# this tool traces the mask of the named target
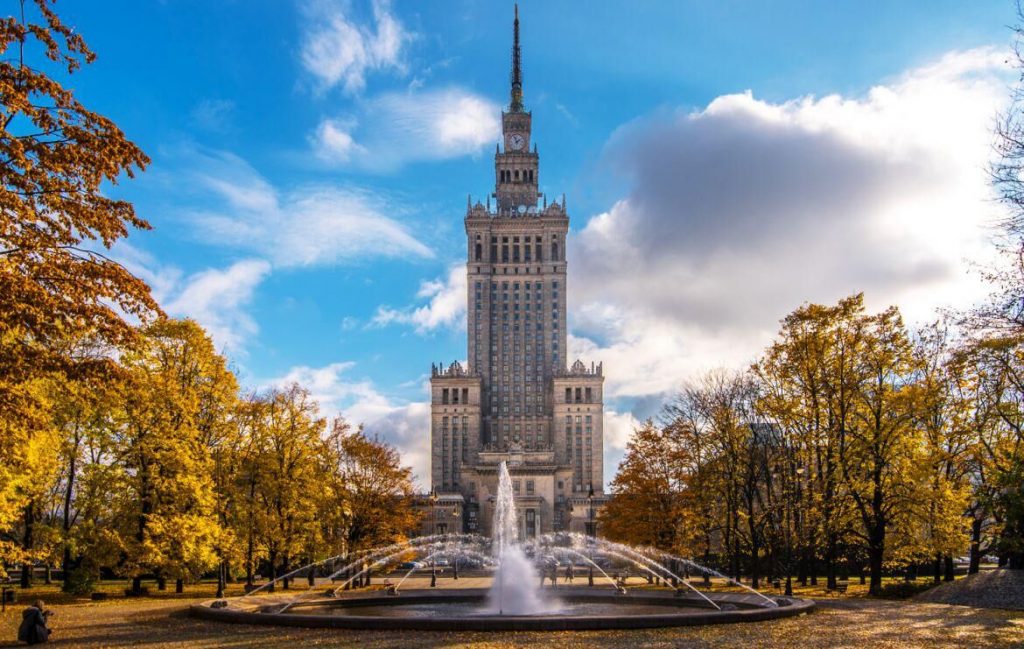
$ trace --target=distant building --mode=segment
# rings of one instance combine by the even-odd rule
[[[511,102],[502,115],[503,142],[495,152],[494,191],[485,203],[469,201],[466,214],[468,366],[455,362],[431,367],[431,474],[433,491],[440,503],[458,496],[461,531],[489,534],[499,462],[507,461],[515,487],[523,538],[558,530],[585,532],[591,505],[598,509],[603,502],[603,366],[576,361],[567,369],[565,240],[569,225],[564,194],[560,204],[539,193],[539,153],[531,141],[532,115],[523,106],[518,13],[516,9],[512,55]],[[447,518],[443,522],[429,515],[423,531],[453,530]]]

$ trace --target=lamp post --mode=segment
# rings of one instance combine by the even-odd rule
[[[454,557],[453,568],[453,580],[459,580],[458,567],[458,563],[460,556],[457,552]],[[452,516],[457,519],[460,517],[460,512],[457,506],[452,511]],[[461,529],[460,531],[455,533],[461,533]]]
[[[592,587],[594,583],[592,551],[596,535],[596,531],[594,517],[594,492],[592,483],[590,483],[588,493],[588,519],[587,531],[589,538],[589,544],[588,551],[590,562],[588,573],[588,585]]]
[[[594,517],[594,499],[595,495],[592,483],[589,487],[588,495],[587,499],[588,503],[589,515],[588,513],[589,518],[587,526],[587,535],[592,538],[596,537],[596,531]]]
[[[436,488],[432,488],[429,498],[431,510],[432,533],[437,535],[436,506],[438,499]]]

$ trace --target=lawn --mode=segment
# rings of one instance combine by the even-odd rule
[[[540,647],[734,647],[846,647],[858,649],[884,647],[1024,647],[1024,612],[1015,612],[867,598],[860,596],[821,598],[818,611],[810,615],[764,623],[636,631],[540,633],[466,633],[376,632],[280,628],[222,624],[191,619],[187,614],[188,604],[212,596],[210,584],[188,586],[182,596],[166,591],[147,598],[129,599],[118,597],[100,602],[77,600],[58,595],[55,587],[41,587],[23,595],[20,602],[0,616],[0,646],[12,646],[23,603],[33,597],[43,597],[57,613],[52,621],[58,645],[80,647],[234,647],[296,645],[324,647],[364,646],[405,648],[438,646],[479,647],[535,646]],[[122,582],[103,586],[112,593],[125,587]]]

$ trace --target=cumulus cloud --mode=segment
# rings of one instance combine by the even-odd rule
[[[384,94],[362,103],[361,118],[324,118],[310,137],[314,152],[323,162],[339,165],[351,165],[374,170],[391,170],[413,161],[445,159],[479,152],[486,146],[493,146],[500,134],[500,107],[491,101],[459,88]]]
[[[370,323],[371,326],[386,326],[392,324],[412,325],[418,333],[424,334],[441,327],[465,329],[465,321],[467,298],[467,287],[466,268],[464,264],[454,264],[449,270],[447,277],[422,282],[416,296],[422,300],[428,300],[427,304],[396,309],[384,305],[380,306]]]
[[[353,426],[363,425],[366,432],[396,447],[401,454],[403,464],[412,467],[417,487],[424,490],[430,481],[430,446],[429,423],[430,407],[428,402],[397,402],[384,395],[368,380],[349,377],[356,365],[352,362],[337,362],[321,367],[298,366],[293,368],[280,377],[264,382],[265,386],[283,387],[296,382],[308,389],[320,405],[322,414],[329,417],[341,415]]]
[[[396,206],[387,205],[381,197],[354,188],[329,185],[306,185],[287,191],[278,190],[241,158],[227,152],[195,150],[190,153],[192,175],[197,184],[219,197],[221,204],[218,208],[193,211],[191,215],[200,235],[221,245],[255,253],[270,260],[278,267],[308,266],[358,262],[370,256],[431,258],[434,252],[413,236],[404,225],[384,214],[397,212]]]
[[[334,164],[344,164],[349,162],[355,154],[361,154],[366,152],[365,148],[355,142],[349,131],[354,126],[354,122],[347,120],[324,119],[318,126],[315,132],[310,138],[312,144],[318,157],[323,161]]]
[[[991,199],[985,168],[990,155],[992,118],[1006,99],[1006,56],[992,49],[954,53],[857,97],[804,97],[777,104],[757,99],[750,92],[719,97],[699,112],[661,111],[620,128],[608,144],[604,157],[632,183],[629,193],[572,237],[570,255],[573,349],[581,355],[606,361],[610,396],[640,396],[666,392],[695,371],[752,360],[777,329],[778,319],[805,301],[828,302],[864,290],[873,309],[897,303],[911,322],[928,318],[937,306],[969,304],[987,291],[971,265],[990,259],[989,227],[1001,210]]]
[[[270,264],[263,260],[247,259],[236,263],[224,269],[207,269],[186,278],[177,294],[163,305],[168,313],[193,318],[205,328],[219,347],[227,352],[238,353],[243,352],[246,341],[258,332],[258,326],[247,310],[256,289],[270,271]]]
[[[149,253],[120,240],[111,251],[114,258],[151,287],[153,297],[170,316],[193,318],[206,329],[219,349],[229,354],[244,355],[246,342],[258,332],[258,326],[247,310],[258,287],[270,271],[270,264],[260,259],[248,259],[237,262],[225,268],[208,268],[187,276],[178,266],[162,264]]]
[[[604,474],[606,483],[611,481],[617,471],[619,464],[624,456],[624,452],[633,432],[642,423],[629,411],[620,412],[606,407],[603,420],[604,452]]]
[[[412,36],[390,11],[390,3],[385,0],[373,0],[372,5],[372,25],[360,24],[349,15],[349,5],[324,1],[309,2],[306,6],[307,22],[300,54],[303,67],[316,78],[320,90],[325,90],[339,85],[348,93],[358,93],[365,88],[367,75],[372,72],[390,70],[402,71],[402,47]]]

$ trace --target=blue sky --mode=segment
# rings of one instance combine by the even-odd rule
[[[966,306],[984,293],[972,268],[988,262],[990,225],[999,216],[984,179],[994,117],[1008,96],[1014,8],[1008,0],[960,2],[561,2],[521,1],[525,104],[533,112],[544,193],[567,196],[573,231],[569,252],[571,349],[586,360],[604,360],[608,378],[607,477],[611,478],[632,424],[650,415],[680,383],[714,367],[741,367],[756,356],[785,314],[806,300],[827,301],[864,289],[872,306],[898,303],[912,323],[927,320],[938,305]],[[428,475],[425,379],[431,362],[465,358],[462,219],[468,194],[481,199],[489,190],[500,107],[507,103],[512,2],[226,1],[114,1],[98,4],[64,0],[56,8],[100,56],[68,82],[87,105],[113,118],[154,160],[146,173],[109,191],[133,200],[155,230],[134,234],[114,253],[151,283],[168,312],[194,317],[208,327],[249,387],[299,379],[311,387],[327,412],[341,412],[398,445],[420,476]]]

